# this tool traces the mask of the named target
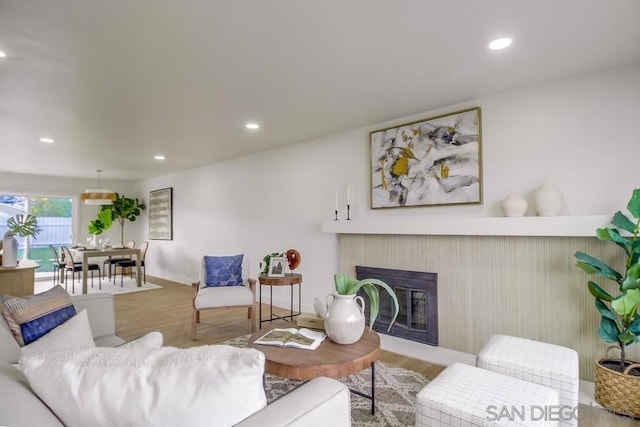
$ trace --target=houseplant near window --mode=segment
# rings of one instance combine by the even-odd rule
[[[372,328],[379,313],[379,287],[383,288],[391,297],[394,303],[394,314],[388,329],[389,331],[396,320],[399,310],[399,305],[396,294],[391,287],[381,280],[372,278],[357,280],[345,274],[335,274],[334,278],[336,293],[328,295],[325,319],[325,329],[329,338],[333,341],[340,344],[350,344],[359,340],[365,328],[364,305],[364,299],[356,294],[362,288],[369,298],[369,327]]]
[[[626,258],[623,272],[619,272],[603,262],[580,251],[576,252],[577,267],[589,274],[593,274],[616,283],[618,295],[612,295],[594,281],[588,281],[588,289],[595,299],[595,305],[602,316],[598,333],[601,339],[614,345],[607,350],[607,355],[612,348],[619,349],[621,358],[617,359],[607,356],[596,360],[595,400],[601,405],[618,413],[640,417],[640,364],[626,359],[625,347],[640,342],[640,317],[637,310],[640,305],[640,238],[640,189],[635,189],[627,207],[632,219],[620,211],[616,212],[611,222],[614,227],[597,229],[597,239],[612,242],[622,249]]]
[[[13,267],[17,265],[17,259],[18,243],[14,236],[17,235],[21,237],[35,237],[41,230],[38,226],[37,219],[35,216],[28,214],[19,214],[14,217],[9,218],[7,221],[7,226],[9,230],[5,233],[2,246],[3,251],[2,260],[2,267]]]
[[[124,245],[124,225],[127,220],[131,222],[135,221],[136,219],[146,207],[145,205],[136,198],[128,198],[124,195],[121,196],[116,192],[116,198],[111,205],[104,205],[98,215],[97,219],[90,222],[88,228],[90,234],[99,234],[110,228],[113,221],[116,220],[121,224],[121,244]]]

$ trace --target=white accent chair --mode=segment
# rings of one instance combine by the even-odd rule
[[[248,316],[251,323],[251,333],[255,332],[256,328],[256,280],[249,278],[249,261],[246,256],[243,257],[242,270],[243,286],[218,286],[210,287],[206,286],[206,270],[204,257],[201,262],[201,267],[200,280],[192,284],[193,293],[192,316],[192,339],[196,340],[196,326],[200,321],[200,312],[204,310],[224,309],[236,307],[239,308],[247,308]]]

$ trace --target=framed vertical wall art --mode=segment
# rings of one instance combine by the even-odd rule
[[[370,133],[371,194],[371,209],[386,208],[470,204],[482,204],[481,120],[480,106],[460,111],[376,131]]]
[[[155,190],[150,192],[149,205],[149,239],[156,240],[172,240],[172,188],[164,188],[166,189]]]

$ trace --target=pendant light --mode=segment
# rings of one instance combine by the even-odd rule
[[[90,205],[110,205],[116,198],[116,194],[109,190],[102,189],[88,189],[84,191],[81,195],[81,200],[83,200],[85,204]],[[100,173],[103,171],[99,169],[95,171],[98,173],[98,187],[100,187]]]

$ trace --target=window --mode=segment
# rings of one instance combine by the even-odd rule
[[[16,237],[19,243],[18,258],[35,260],[40,265],[36,273],[49,273],[53,271],[53,257],[49,245],[57,247],[70,245],[72,240],[72,221],[73,203],[71,198],[33,197],[14,195],[0,195],[0,236],[4,236],[7,229],[6,223],[9,218],[19,214],[29,213],[37,217],[38,225],[41,230],[35,239],[29,238]]]

